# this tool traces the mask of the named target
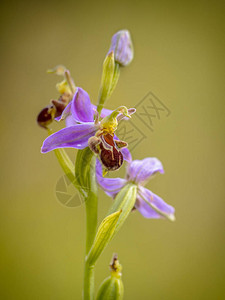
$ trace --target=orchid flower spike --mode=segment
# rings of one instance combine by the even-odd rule
[[[149,157],[142,160],[135,160],[130,162],[127,167],[125,179],[119,178],[104,178],[102,175],[102,169],[101,165],[99,161],[97,161],[96,169],[97,179],[99,184],[106,194],[114,198],[117,197],[116,196],[125,185],[131,182],[137,185],[137,196],[136,200],[135,207],[144,217],[149,218],[159,218],[163,217],[172,221],[176,220],[174,215],[175,209],[171,206],[166,203],[158,196],[152,192],[148,189],[143,186],[156,172],[164,173],[163,167],[160,161],[156,158]]]

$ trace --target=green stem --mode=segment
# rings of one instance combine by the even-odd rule
[[[85,150],[78,151],[76,163],[76,171],[75,171],[77,179],[82,189],[86,190],[85,204],[86,210],[86,241],[85,262],[84,275],[83,298],[85,300],[94,300],[94,266],[90,266],[88,261],[87,256],[91,248],[95,238],[97,227],[97,204],[98,206],[97,197],[97,187],[95,173],[95,168],[96,158],[90,150],[89,148],[83,149]]]
[[[88,194],[88,196],[85,202],[86,210],[86,255],[88,254],[93,243],[96,234],[97,226],[97,187],[95,179],[95,174],[91,174],[93,170],[95,173],[95,163],[96,159],[94,155],[92,161],[94,160],[94,168],[91,168],[90,173],[90,190]],[[93,166],[93,163],[90,165]]]
[[[90,265],[86,262],[85,264],[84,277],[83,298],[85,300],[93,300],[94,298],[94,266],[88,266]]]
[[[97,227],[97,188],[95,174],[95,164],[96,160],[95,156],[92,156],[90,168],[89,179],[89,186],[90,190],[88,194],[88,197],[85,202],[86,208],[86,255],[85,259],[84,282],[84,292],[83,296],[84,300],[93,300],[94,298],[94,266],[90,266],[88,261],[86,258],[90,250],[95,238]]]

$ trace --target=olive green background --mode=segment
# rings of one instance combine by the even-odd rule
[[[66,300],[81,299],[85,235],[85,218],[84,205],[71,209],[60,204],[55,195],[55,185],[63,174],[53,153],[40,154],[40,147],[47,133],[36,125],[36,114],[53,98],[57,97],[55,85],[59,80],[58,76],[45,74],[47,69],[61,63],[70,69],[77,85],[82,87],[90,94],[92,101],[96,103],[103,60],[109,48],[111,37],[118,29],[128,28],[132,35],[135,52],[134,60],[130,66],[122,70],[118,86],[108,104],[108,108],[115,108],[120,105],[134,106],[151,90],[171,111],[171,115],[154,121],[154,132],[149,131],[140,120],[135,124],[148,137],[132,151],[133,159],[140,159],[150,156],[157,156],[163,163],[166,175],[158,175],[146,186],[176,208],[176,222],[144,219],[138,212],[132,213],[122,229],[101,257],[96,267],[96,288],[109,273],[108,266],[113,252],[117,252],[123,267],[123,279],[125,287],[125,299],[225,299],[224,282],[224,207],[224,93],[224,50],[224,2],[212,1],[85,1],[40,1],[35,3],[19,1],[4,1],[1,10],[1,136],[1,216],[0,220],[1,258],[0,299],[43,299]],[[112,200],[100,191],[99,208],[99,221],[106,214]],[[75,158],[75,149],[69,152]],[[120,174],[125,172],[124,166]]]

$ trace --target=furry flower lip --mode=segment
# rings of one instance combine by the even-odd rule
[[[142,160],[131,160],[127,167],[126,174],[125,178],[106,178],[102,177],[102,172],[101,165],[98,161],[97,164],[96,171],[98,183],[105,192],[105,193],[114,198],[117,197],[116,196],[124,186],[130,182],[132,182],[137,185],[137,196],[136,200],[135,207],[144,217],[149,218],[166,218],[174,222],[175,218],[174,214],[176,210],[171,206],[166,203],[158,196],[152,192],[148,189],[144,187],[145,183],[157,172],[164,173],[163,167],[160,161],[156,158],[149,157]]]
[[[67,127],[62,129],[46,138],[41,149],[42,153],[45,153],[58,148],[66,148],[70,147],[79,149],[83,149],[89,146],[99,157],[104,167],[108,170],[114,170],[119,168],[123,162],[123,158],[128,161],[130,158],[130,152],[126,149],[127,143],[117,140],[118,139],[114,134],[115,130],[117,129],[118,121],[124,118],[129,118],[135,111],[135,109],[128,109],[123,106],[120,107],[114,111],[103,109],[101,116],[104,116],[101,121],[96,113],[95,108],[91,103],[88,93],[81,88],[77,88],[73,99],[62,112],[61,119],[66,119]],[[93,137],[99,141],[93,146],[93,140],[88,140]]]
[[[95,136],[90,138],[88,142],[90,148],[93,152],[99,156],[99,158],[106,170],[111,171],[117,170],[118,169],[122,166],[123,160],[123,156],[120,150],[120,148],[127,147],[127,143],[119,140],[114,140],[112,135],[108,133],[106,134],[101,134],[99,138]]]

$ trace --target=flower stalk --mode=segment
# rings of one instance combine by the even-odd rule
[[[84,150],[79,150],[77,156],[76,164],[75,169],[75,175],[81,189],[86,196],[84,197],[86,213],[86,240],[85,263],[84,274],[83,297],[84,300],[94,300],[94,266],[89,264],[89,262],[86,258],[90,250],[95,238],[97,226],[97,210],[98,206],[97,191],[97,185],[95,175],[95,168],[96,160],[93,154],[89,148],[85,148]]]

